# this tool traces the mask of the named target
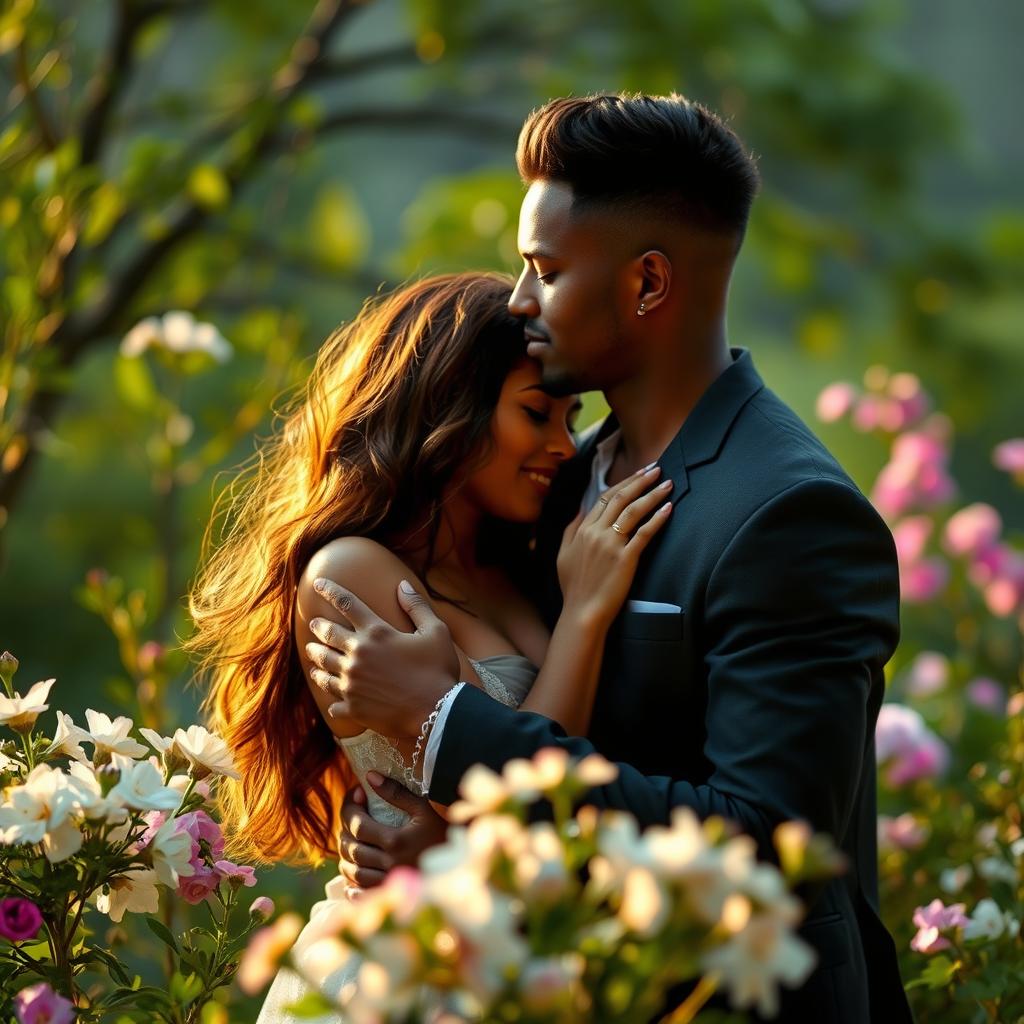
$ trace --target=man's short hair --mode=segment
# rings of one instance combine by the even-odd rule
[[[662,96],[619,94],[555,99],[530,114],[523,126],[517,148],[518,171],[526,185],[541,179],[567,183],[574,193],[573,213],[597,206],[625,206],[662,217],[669,216],[689,225],[742,238],[759,181],[757,166],[734,132],[714,112],[677,94]]]

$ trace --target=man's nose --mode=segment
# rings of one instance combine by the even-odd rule
[[[525,271],[519,278],[510,297],[508,304],[509,313],[514,316],[530,319],[539,316],[539,305],[529,285],[528,275]]]

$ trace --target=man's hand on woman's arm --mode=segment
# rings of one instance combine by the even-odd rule
[[[395,781],[371,772],[367,777],[375,792],[389,803],[410,815],[410,821],[403,826],[390,827],[374,820],[369,813],[363,788],[357,786],[346,795],[341,812],[341,825],[338,836],[339,870],[348,880],[352,887],[364,889],[380,885],[393,866],[415,866],[423,851],[444,841],[448,822],[436,812],[426,798],[414,795]]]

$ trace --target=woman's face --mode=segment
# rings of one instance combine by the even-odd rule
[[[571,428],[580,407],[578,396],[553,398],[541,391],[541,370],[538,361],[525,358],[508,373],[491,421],[492,448],[488,461],[468,477],[463,493],[488,515],[512,522],[532,522],[539,518],[543,504],[560,464],[576,451]]]

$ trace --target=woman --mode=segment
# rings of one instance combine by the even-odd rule
[[[515,579],[528,557],[529,534],[559,465],[575,451],[570,424],[580,405],[575,398],[551,398],[541,390],[539,367],[526,356],[522,326],[506,312],[513,281],[505,276],[475,273],[430,278],[368,303],[359,316],[325,341],[304,394],[262,449],[250,469],[226,494],[224,538],[215,546],[191,598],[197,631],[189,643],[211,678],[207,706],[215,727],[232,749],[241,780],[223,792],[224,814],[239,855],[252,859],[318,862],[334,853],[334,830],[343,794],[373,769],[415,786],[419,768],[411,744],[393,744],[353,721],[326,716],[333,698],[318,685],[319,672],[306,653],[311,618],[333,612],[312,586],[319,575],[343,583],[395,627],[411,628],[394,595],[399,581],[406,578],[433,602],[460,651],[461,678],[487,688],[498,699],[549,716],[575,735],[585,731],[594,697],[605,633],[626,596],[640,552],[667,518],[666,486],[653,487],[657,471],[627,479],[567,530],[557,565],[565,599],[563,613],[551,636]],[[283,993],[272,993],[260,1021],[285,1020]],[[401,822],[400,812],[371,796],[370,813],[390,823]]]

